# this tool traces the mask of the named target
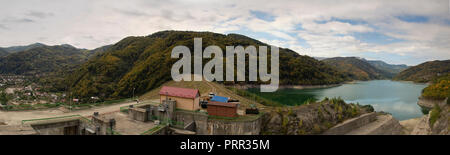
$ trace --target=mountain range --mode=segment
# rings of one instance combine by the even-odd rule
[[[383,70],[378,69],[378,68],[373,66],[368,62],[363,59],[362,59],[355,57],[336,57],[334,58],[329,58],[321,60],[322,61],[331,66],[333,66],[337,69],[349,75],[351,79],[356,80],[366,80],[383,79],[391,77],[390,73],[387,72]]]
[[[0,48],[0,74],[29,74],[33,75],[45,73],[46,76],[41,77],[40,81],[52,87],[56,91],[70,89],[74,96],[84,98],[95,96],[100,96],[104,98],[116,98],[129,97],[134,89],[136,94],[143,94],[159,86],[168,81],[172,80],[170,71],[172,66],[177,60],[170,57],[172,48],[179,45],[187,46],[193,53],[193,46],[194,38],[203,38],[203,48],[212,45],[219,46],[224,52],[226,46],[271,46],[257,40],[238,34],[231,34],[227,35],[209,32],[171,31],[162,31],[146,36],[124,38],[115,44],[101,47],[93,50],[79,49],[67,44],[63,45],[50,46],[38,43],[26,46],[17,46],[5,48]],[[422,77],[412,73],[429,74],[429,68],[435,65],[421,65],[407,69],[409,66],[388,64],[382,61],[370,60],[354,57],[319,58],[320,60],[304,55],[300,55],[296,52],[285,48],[280,48],[280,85],[324,85],[341,83],[345,81],[359,80],[389,79],[397,75],[394,79],[405,80],[410,80],[410,76]],[[448,63],[434,62],[440,68],[431,73],[448,72]],[[260,84],[261,82],[221,82],[225,84]],[[203,59],[204,64],[210,59]],[[246,67],[246,76],[249,71]],[[414,69],[418,67],[424,69]]]
[[[88,60],[96,51],[91,51],[83,49],[79,49],[67,44],[63,45],[50,46],[42,44],[37,43],[27,46],[18,46],[7,48],[3,48],[2,50],[8,53],[0,57],[0,74],[32,74],[30,75],[39,74],[53,72],[76,65],[82,64]],[[24,51],[17,51],[22,50]]]
[[[231,34],[225,35],[216,33],[206,32],[168,31],[161,31],[148,36],[140,37],[128,37],[111,46],[108,50],[99,56],[91,59],[75,71],[68,79],[73,93],[81,97],[87,97],[90,95],[96,95],[108,97],[119,97],[130,96],[131,92],[135,89],[137,93],[144,93],[155,88],[168,81],[172,80],[170,71],[172,66],[177,60],[171,58],[171,50],[176,46],[181,45],[188,46],[193,53],[194,38],[203,38],[203,48],[212,45],[220,46],[224,52],[226,46],[236,46],[240,45],[245,46],[251,45],[258,46],[269,46],[269,45],[248,37],[236,34]],[[292,50],[280,48],[280,81],[281,85],[309,85],[332,84],[340,83],[349,79],[341,72],[327,65],[308,56],[300,55]],[[248,81],[236,84],[253,84]],[[204,64],[209,60],[205,59]],[[225,84],[235,84],[226,82]],[[246,71],[248,74],[248,67]]]

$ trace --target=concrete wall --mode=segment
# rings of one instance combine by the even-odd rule
[[[182,111],[176,111],[173,120],[176,122],[182,125],[183,127],[193,122],[195,122],[195,132],[198,134],[204,134],[208,133],[207,128],[208,119],[208,115],[194,112]]]
[[[249,121],[234,121],[222,120],[208,119],[208,116],[209,115],[195,112],[177,111],[174,120],[177,122],[183,122],[184,125],[188,125],[190,123],[195,122],[195,127],[196,127],[195,131],[197,135],[260,135],[262,121],[261,117],[257,119]]]
[[[129,108],[128,113],[128,117],[134,120],[135,120],[139,121],[144,122],[149,120],[148,116],[149,116],[147,111],[145,110],[147,109],[136,107],[132,108]],[[147,108],[146,106],[145,108]]]
[[[80,121],[78,120],[70,120],[66,121],[57,122],[47,123],[43,123],[31,125],[34,130],[40,135],[64,135],[64,128],[67,127],[72,127],[76,126],[79,127],[80,123]],[[79,131],[79,128],[78,129]]]
[[[396,135],[403,134],[402,132],[403,128],[396,119],[393,118],[392,115],[385,115],[386,119],[388,119],[388,121],[387,121],[371,131],[371,132],[368,133],[368,135]]]
[[[173,100],[169,101],[164,101],[162,105],[165,106],[167,105],[168,109],[164,111],[159,111],[159,106],[151,105],[151,104],[136,106],[138,107],[129,108],[128,113],[128,117],[134,120],[145,122],[148,121],[152,121],[155,119],[163,121],[168,120],[173,120],[175,108],[177,104],[177,102]]]
[[[359,128],[376,120],[377,113],[373,112],[372,113],[364,114],[358,117],[347,120],[340,124],[324,132],[323,134],[328,135],[342,135],[347,133],[355,129]]]

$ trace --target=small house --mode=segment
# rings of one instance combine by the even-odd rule
[[[163,86],[159,92],[160,96],[160,103],[164,103],[162,102],[167,99],[174,100],[176,101],[176,108],[179,109],[195,111],[200,109],[200,93],[198,89],[181,88],[175,87]]]
[[[208,114],[213,116],[232,117],[238,117],[237,112],[239,104],[235,103],[228,103],[213,101],[209,101],[207,106],[207,110]]]

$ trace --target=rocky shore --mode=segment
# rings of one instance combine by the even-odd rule
[[[410,120],[401,121],[400,124],[404,127],[407,134],[414,135],[450,135],[450,126],[449,128],[450,120],[450,114],[449,110],[450,108],[447,103],[447,99],[445,100],[431,100],[420,97],[418,103],[421,107],[430,110],[429,113],[419,118],[410,119]]]
[[[293,89],[306,89],[323,88],[328,88],[335,87],[343,85],[344,84],[332,84],[328,85],[280,85],[279,88],[280,89],[292,88]],[[260,88],[260,85],[235,85],[234,87],[238,88],[239,89],[243,89],[256,88]]]

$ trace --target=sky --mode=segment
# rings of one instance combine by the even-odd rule
[[[303,55],[318,57],[354,56],[373,60],[381,60],[394,64],[416,65],[426,61],[450,59],[450,7],[449,0],[322,0],[310,1],[239,0],[126,0],[0,0],[0,47],[4,47],[30,44],[38,42],[50,45],[69,44],[79,48],[92,49],[106,45],[113,44],[128,36],[145,36],[159,31],[170,30],[207,31],[226,34],[236,33],[248,36],[269,44],[291,49]]]

